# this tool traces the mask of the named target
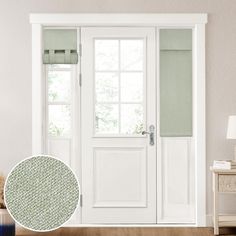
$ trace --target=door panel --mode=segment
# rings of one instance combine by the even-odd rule
[[[79,108],[80,104],[79,97],[79,90],[77,89],[76,72],[77,68],[75,65],[67,64],[51,64],[45,66],[45,96],[44,101],[45,111],[44,135],[44,153],[57,157],[72,168],[77,175],[80,182],[80,170],[78,167],[80,164],[79,150],[80,146],[78,140],[79,122]],[[80,209],[75,213],[67,224],[74,224],[80,220]]]
[[[157,148],[158,152],[157,171],[157,222],[164,223],[195,223],[195,188],[194,179],[195,175],[194,162],[194,141],[195,137],[194,130],[193,110],[192,53],[192,29],[159,29],[159,76],[159,96],[160,100],[159,102],[160,108],[158,109],[159,113],[160,126],[157,133],[158,141]]]
[[[159,217],[159,221],[164,223],[194,223],[195,214],[194,203],[194,170],[193,166],[194,162],[193,157],[193,150],[191,138],[187,137],[166,137],[161,139],[161,151],[163,163],[162,168],[162,200],[162,214],[160,219]]]
[[[146,155],[146,151],[144,147],[100,147],[94,149],[94,207],[146,207],[146,187],[147,189],[146,181],[147,181],[146,177],[147,171],[146,173],[147,164]]]
[[[81,36],[83,50],[82,59],[82,127],[82,186],[83,196],[82,223],[156,223],[156,145],[150,145],[148,136],[141,134],[151,125],[156,125],[155,84],[155,28],[124,28],[120,27],[110,28],[90,28],[81,28]]]

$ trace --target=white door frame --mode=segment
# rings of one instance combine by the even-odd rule
[[[196,92],[194,95],[195,109],[194,114],[196,121],[195,155],[196,157],[195,165],[196,171],[196,226],[206,226],[206,149],[205,118],[205,25],[207,22],[207,14],[135,14],[130,14],[30,14],[30,22],[32,25],[32,154],[36,154],[43,153],[43,131],[42,127],[43,123],[43,87],[42,82],[43,75],[42,52],[42,30],[45,26],[50,27],[61,26],[59,27],[103,26],[144,26],[167,27],[190,27],[194,29],[194,65],[194,83]]]

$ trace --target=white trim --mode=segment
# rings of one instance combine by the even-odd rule
[[[146,14],[137,14],[133,13],[123,14],[109,14],[105,13],[101,14],[95,13],[97,14],[30,14],[30,24],[41,24],[44,26],[105,26],[103,25],[110,26],[128,26],[126,25],[133,26],[153,26],[162,24],[167,25],[203,24],[207,23],[207,14]]]
[[[42,26],[39,24],[33,24],[32,27],[32,155],[42,153],[43,149],[43,112],[42,114],[43,107],[43,103],[42,94],[43,90],[42,79],[42,49],[41,51],[42,45]]]
[[[196,111],[196,125],[195,136],[196,134],[195,143],[195,165],[196,175],[195,173],[196,178],[195,183],[196,181],[196,221],[197,225],[202,227],[206,226],[206,145],[205,116],[205,25],[197,24],[195,28],[195,43],[194,47],[196,48],[195,53],[195,60],[196,65],[195,74],[196,92],[195,96],[196,96],[195,100],[196,106],[195,105]]]
[[[155,137],[156,145],[156,195],[157,208],[156,215],[156,222],[158,222],[158,218],[162,215],[162,211],[163,207],[162,208],[163,199],[162,192],[162,187],[163,165],[161,155],[161,148],[157,148],[162,146],[161,145],[161,139],[157,137],[160,137],[160,125],[156,125],[156,138]],[[156,95],[156,124],[160,123],[160,97],[159,93],[156,92],[161,90],[160,89],[160,75],[158,65],[160,65],[160,46],[159,48],[160,42],[160,27],[156,27],[155,31],[156,37],[156,72],[155,70],[156,78],[156,89],[155,87]],[[162,207],[157,207],[160,206]]]
[[[74,121],[73,140],[73,152],[72,167],[77,175],[80,182],[81,192],[82,190],[82,174],[80,169],[75,167],[80,166],[82,166],[81,153],[81,132],[79,132],[81,129],[81,87],[79,83],[79,75],[81,71],[81,54],[79,51],[79,59],[78,66],[73,65],[74,69],[74,74],[75,72],[74,79],[75,79],[74,84],[75,88],[74,89],[73,108],[74,112],[73,123]],[[81,206],[79,206],[78,205],[76,213],[75,211],[76,217],[76,221],[80,223],[82,219],[82,213]],[[77,47],[80,51],[81,36],[80,31],[82,30],[79,28],[77,28]],[[69,223],[72,224],[72,222]]]
[[[42,63],[42,27],[47,26],[59,26],[63,27],[70,26],[76,27],[83,26],[140,26],[177,27],[192,27],[195,32],[195,43],[194,47],[198,50],[195,51],[195,58],[196,66],[194,76],[196,83],[197,92],[195,95],[196,109],[197,113],[196,146],[196,226],[206,226],[206,163],[205,142],[206,138],[205,129],[205,25],[207,22],[207,14],[130,14],[30,14],[30,22],[32,25],[32,154],[38,154],[43,152],[43,115],[42,72],[43,68]]]
[[[213,216],[211,214],[207,214],[206,217],[206,227],[213,227]]]

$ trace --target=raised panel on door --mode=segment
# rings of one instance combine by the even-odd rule
[[[156,145],[149,145],[149,137],[141,133],[151,125],[155,125],[156,120],[155,111],[155,28],[132,28],[128,27],[104,28],[81,28],[81,36],[83,52],[82,57],[82,152],[82,192],[83,196],[82,223],[156,223]]]
[[[180,137],[176,138],[177,137],[169,138],[162,138],[161,142],[162,168],[162,192],[162,212],[161,221],[167,223],[193,223],[195,216],[194,189],[194,185],[193,150],[191,138]]]
[[[146,176],[147,172],[146,170],[147,166],[146,152],[146,148],[142,147],[127,147],[129,148],[121,147],[95,147],[93,157],[94,155],[94,202],[93,207],[147,207],[147,198],[146,187],[147,180]]]

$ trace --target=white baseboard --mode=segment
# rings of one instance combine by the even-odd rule
[[[62,226],[64,227],[151,227],[173,227],[196,227],[196,225],[192,224],[155,224],[147,224],[141,225],[143,224],[135,225],[105,225],[87,224],[80,224],[76,223],[78,224],[70,224]],[[16,225],[16,231],[21,235],[26,235],[30,233],[28,232],[33,232],[25,229],[21,226],[17,224]],[[213,227],[212,215],[208,214],[210,215],[206,215],[206,227]]]

